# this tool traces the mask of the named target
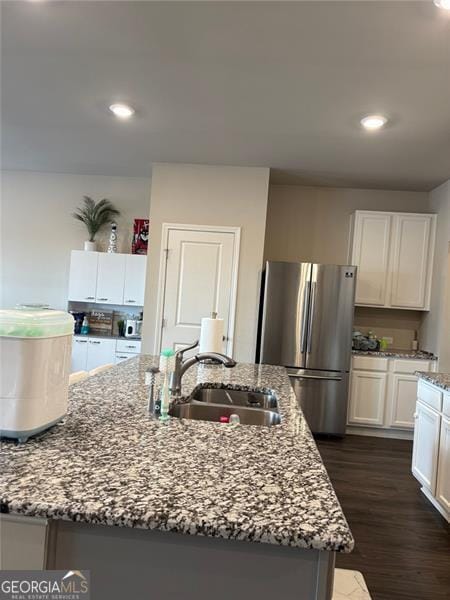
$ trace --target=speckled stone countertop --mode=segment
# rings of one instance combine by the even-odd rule
[[[390,357],[399,358],[413,359],[420,360],[437,360],[437,357],[431,353],[419,350],[390,349],[383,351],[374,351],[352,350],[352,355],[359,355],[390,358]]]
[[[446,391],[450,391],[450,373],[427,372],[417,371],[415,373],[419,378],[424,380],[436,386],[441,388]]]
[[[147,416],[147,389],[144,384],[145,370],[157,360],[141,355],[124,362],[108,371],[71,386],[68,414],[64,422],[22,445],[12,441],[3,441],[0,456],[0,497],[3,512],[100,524],[142,528],[330,551],[349,552],[355,543],[314,441],[293,393],[285,370],[281,367],[239,364],[233,369],[216,366],[201,366],[189,370],[184,376],[183,395],[206,382],[273,391],[278,399],[282,423],[272,427],[233,425],[173,418],[166,424]]]

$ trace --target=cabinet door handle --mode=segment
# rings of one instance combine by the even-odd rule
[[[88,300],[93,300],[96,298],[93,296],[89,296],[84,299]]]
[[[81,344],[87,343],[88,340],[83,340],[75,339],[75,342],[78,343],[83,343]]]
[[[99,301],[108,301],[108,298],[98,298]]]
[[[90,340],[90,343],[93,344],[100,344],[101,342],[102,341]]]
[[[122,359],[126,359],[130,357],[127,355],[117,355],[117,358]]]
[[[130,299],[126,300],[127,303],[136,303],[136,300]]]
[[[136,348],[136,345],[126,345],[125,347],[127,348],[134,349]]]

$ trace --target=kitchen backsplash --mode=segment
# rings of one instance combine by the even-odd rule
[[[416,333],[420,329],[423,313],[419,311],[411,311],[391,309],[381,309],[365,307],[355,307],[354,329],[366,334],[371,331],[378,337],[393,338],[393,342],[388,346],[398,349],[411,349],[411,345]],[[420,337],[419,339],[419,349],[420,347]]]

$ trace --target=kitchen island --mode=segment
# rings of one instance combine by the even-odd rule
[[[145,370],[158,362],[157,358],[138,356],[70,388],[69,412],[64,422],[24,444],[4,441],[1,454],[0,499],[5,521],[20,522],[25,532],[28,523],[41,523],[46,529],[43,567],[57,569],[90,569],[94,599],[101,598],[216,598],[274,597],[299,600],[330,599],[335,553],[353,550],[353,538],[318,451],[283,368],[263,365],[239,364],[233,369],[202,365],[188,370],[183,379],[183,394],[189,396],[194,389],[206,383],[243,389],[270,391],[277,396],[281,423],[270,427],[225,424],[172,418],[164,424],[148,415]]]

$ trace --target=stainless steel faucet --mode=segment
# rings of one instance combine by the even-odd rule
[[[236,366],[236,362],[232,358],[220,353],[210,352],[199,353],[190,358],[183,360],[184,353],[197,347],[199,343],[198,339],[191,345],[176,352],[175,357],[175,369],[171,376],[170,385],[170,391],[172,396],[179,396],[181,392],[182,377],[187,370],[194,365],[203,361],[209,360],[221,364],[227,368],[231,368]]]

